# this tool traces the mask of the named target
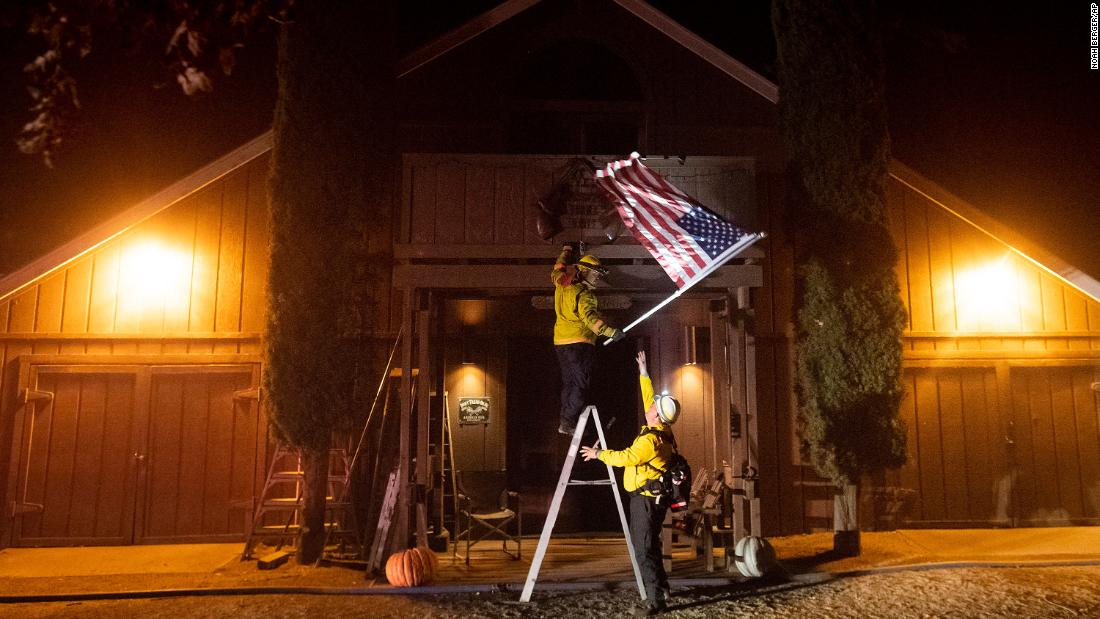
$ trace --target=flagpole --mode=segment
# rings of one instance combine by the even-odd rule
[[[714,271],[758,241],[767,235],[763,232],[751,234],[729,248],[699,274],[689,285],[677,291],[621,330],[625,333],[680,296]],[[604,342],[604,346],[610,344],[612,340],[608,339]]]

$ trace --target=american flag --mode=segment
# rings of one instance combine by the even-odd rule
[[[611,162],[595,173],[595,180],[614,200],[622,220],[635,237],[653,256],[681,291],[693,285],[763,236],[759,233],[751,233],[721,218],[642,163],[638,153],[632,153],[628,159]]]

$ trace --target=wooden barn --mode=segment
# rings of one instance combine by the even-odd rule
[[[370,336],[386,347],[404,330],[397,363],[422,386],[402,385],[400,415],[413,439],[405,452],[408,480],[433,486],[434,411],[448,411],[457,470],[504,472],[522,495],[525,533],[538,533],[568,443],[556,433],[559,379],[552,346],[549,272],[562,240],[585,239],[613,272],[600,300],[611,322],[623,325],[674,290],[662,271],[622,227],[603,217],[607,206],[591,181],[590,167],[637,150],[673,183],[747,228],[765,230],[769,237],[638,328],[622,343],[601,349],[594,395],[615,447],[631,439],[641,418],[633,353],[647,349],[655,381],[685,403],[677,441],[697,470],[730,462],[737,473],[758,471],[747,528],[767,536],[830,528],[833,491],[801,457],[792,384],[793,229],[784,200],[784,168],[773,84],[640,0],[511,0],[413,52],[400,60],[400,185],[375,237],[392,241],[393,277],[381,298],[383,310]],[[263,483],[272,443],[259,389],[268,237],[266,183],[271,136],[264,135],[0,281],[0,443],[1,546],[124,544],[242,539]],[[888,184],[888,219],[900,253],[897,273],[910,319],[904,338],[909,463],[864,485],[864,527],[985,527],[1100,523],[1100,284],[895,161]],[[607,492],[568,492],[558,531],[602,531],[618,527],[614,510],[587,509]],[[556,187],[568,189],[565,230],[548,242],[536,234],[537,199]],[[466,415],[470,397],[479,400],[477,415]]]

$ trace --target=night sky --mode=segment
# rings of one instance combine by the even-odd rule
[[[990,2],[921,2],[884,11],[890,126],[894,156],[927,177],[1099,278],[1100,254],[1092,240],[1100,228],[1100,71],[1089,70],[1089,2],[1071,0],[1019,8]],[[27,116],[20,67],[33,57],[33,47],[9,27],[0,32],[0,273],[10,272],[261,133],[270,126],[274,102],[274,43],[271,34],[250,41],[232,78],[218,80],[214,93],[190,100],[183,95],[154,55],[132,53],[105,43],[78,72],[83,109],[52,170],[16,150],[13,140]],[[652,4],[774,81],[775,45],[770,31],[769,2],[759,0],[734,2],[726,14],[715,14],[716,3],[654,0]],[[490,0],[443,3],[419,0],[402,2],[403,46],[407,51],[496,3]]]

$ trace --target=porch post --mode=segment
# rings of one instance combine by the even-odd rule
[[[390,552],[405,549],[409,542],[409,511],[411,497],[410,486],[410,452],[411,430],[413,334],[413,321],[414,305],[417,289],[405,287],[402,314],[402,327],[405,335],[402,339],[400,408],[397,487],[398,495],[394,517],[395,530],[392,536]]]
[[[741,319],[744,340],[745,394],[745,462],[759,477],[758,448],[758,416],[756,394],[755,339],[746,319]],[[749,512],[750,516],[749,533],[753,536],[762,536],[761,528],[761,502],[757,494],[760,484],[759,479],[749,481],[748,485]],[[750,288],[740,286],[737,290],[737,308],[744,313],[751,312]]]
[[[432,482],[429,463],[429,398],[432,387],[429,361],[431,292],[424,292],[426,309],[417,309],[417,328],[418,340],[417,347],[418,371],[416,396],[417,428],[415,493],[416,511],[416,536],[417,546],[428,547],[427,530],[428,508],[427,502]]]
[[[747,461],[745,450],[745,423],[747,390],[745,380],[746,373],[745,354],[745,321],[736,302],[735,290],[731,290],[733,298],[728,301],[725,328],[727,332],[729,377],[726,387],[729,392],[730,412],[729,428],[730,434],[730,462],[733,479],[733,532],[735,541],[745,537],[746,533],[745,525],[749,502],[745,493],[747,485],[742,477]]]

